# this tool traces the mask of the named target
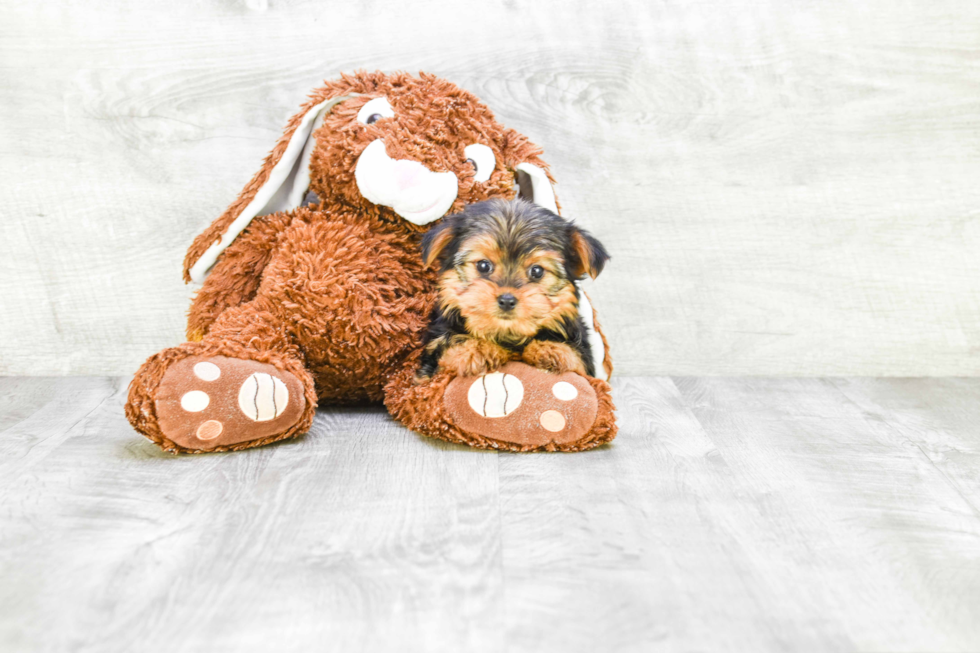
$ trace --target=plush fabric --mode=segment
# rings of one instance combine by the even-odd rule
[[[503,128],[473,95],[433,75],[360,73],[331,81],[311,94],[263,165],[232,205],[192,243],[184,263],[185,280],[204,279],[188,313],[188,342],[151,356],[136,374],[130,387],[127,415],[134,427],[166,450],[188,452],[217,451],[257,446],[306,432],[317,405],[384,402],[394,417],[417,432],[475,446],[519,450],[573,450],[589,448],[615,437],[615,420],[607,382],[583,377],[574,381],[582,407],[573,410],[552,395],[555,377],[515,362],[509,370],[526,392],[523,409],[536,418],[534,433],[496,435],[500,418],[476,416],[488,424],[478,425],[444,394],[454,381],[444,374],[419,384],[413,372],[435,295],[435,274],[423,266],[419,250],[420,236],[443,215],[489,197],[512,197],[520,190],[536,201],[558,208],[540,149],[515,131]],[[590,305],[585,304],[595,330],[595,359],[607,375],[611,368],[607,347]],[[478,144],[480,171],[467,160]],[[313,204],[299,206],[304,197],[315,197]],[[487,160],[495,165],[487,178]]]

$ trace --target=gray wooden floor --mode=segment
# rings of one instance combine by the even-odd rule
[[[375,408],[320,412],[312,432],[299,441],[233,454],[172,457],[131,432],[121,412],[126,380],[116,378],[0,379],[0,651],[388,651],[851,650],[884,651],[980,650],[980,379],[874,380],[675,378],[619,379],[615,386],[622,432],[612,447],[568,455],[510,455],[471,450],[415,437]]]

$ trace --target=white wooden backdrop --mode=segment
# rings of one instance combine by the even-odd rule
[[[859,1],[750,0],[597,2],[593,0],[458,0],[305,2],[212,0],[155,3],[2,0],[0,18],[0,374],[130,374],[149,353],[180,341],[189,292],[180,279],[180,263],[190,239],[233,199],[275,141],[286,119],[320,80],[355,68],[425,70],[444,76],[481,96],[504,121],[544,145],[568,213],[595,231],[615,257],[593,291],[622,374],[766,374],[973,375],[980,370],[980,4],[969,0]]]

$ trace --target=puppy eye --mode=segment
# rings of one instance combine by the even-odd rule
[[[394,117],[394,112],[391,106],[385,97],[381,97],[370,100],[358,111],[357,120],[363,124],[372,124],[383,118],[389,117]]]
[[[484,274],[489,274],[493,269],[492,263],[487,260],[481,260],[476,263],[476,268],[479,273]]]
[[[544,273],[544,268],[539,265],[534,265],[529,268],[528,275],[531,280],[539,280],[543,277]]]
[[[479,144],[472,144],[463,149],[468,162],[474,167],[474,180],[480,182],[484,182],[489,179],[495,167],[496,163],[495,157],[491,148],[485,145]]]

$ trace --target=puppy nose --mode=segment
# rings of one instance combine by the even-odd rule
[[[513,294],[508,293],[498,296],[497,301],[498,305],[502,310],[507,311],[513,310],[517,303],[517,298]]]

